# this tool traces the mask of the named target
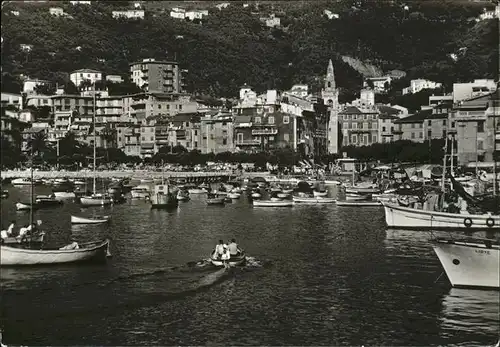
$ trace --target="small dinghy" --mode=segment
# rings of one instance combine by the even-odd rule
[[[66,199],[75,199],[76,197],[76,195],[74,191],[54,191],[53,194],[55,195],[55,199],[63,200]]]
[[[252,203],[254,207],[292,207],[293,205],[293,201],[289,200],[254,200]]]
[[[64,203],[60,200],[56,199],[55,195],[38,195],[35,200],[38,207],[43,208],[41,207],[46,207],[57,206],[62,204]]]
[[[81,244],[74,242],[58,249],[39,249],[41,250],[18,248],[2,245],[0,255],[0,266],[15,266],[38,265],[47,265],[93,261],[104,261],[109,254],[109,240]]]
[[[72,214],[71,219],[71,223],[74,224],[101,224],[106,223],[110,221],[110,216],[101,216],[85,217],[73,216]]]
[[[327,197],[328,193],[328,191],[315,191],[317,190],[313,191],[314,198],[315,197]]]
[[[207,198],[207,205],[224,205],[225,201],[225,196],[220,197],[214,194],[209,194]]]
[[[244,252],[240,252],[236,255],[231,255],[230,259],[228,261],[229,265],[232,266],[236,266],[241,265],[246,261],[246,257]],[[219,257],[217,255],[215,251],[213,251],[210,257],[212,264],[217,267],[224,266],[223,260]]]

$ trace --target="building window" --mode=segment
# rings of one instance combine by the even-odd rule
[[[141,132],[144,133],[145,131],[145,129],[143,128],[141,128]]]
[[[161,104],[158,104],[158,109],[161,109]]]
[[[261,117],[255,117],[255,123],[257,124],[261,124]]]
[[[348,122],[344,122],[343,125],[343,129],[348,129],[349,127],[349,123]]]
[[[357,128],[362,129],[363,129],[363,123],[359,123],[359,127]]]
[[[198,136],[198,134],[197,130],[194,130],[194,135],[197,136]]]
[[[167,110],[171,109],[170,108],[170,105],[168,103],[166,106]]]
[[[423,123],[419,123],[418,126],[418,128],[423,128]]]
[[[194,147],[197,148],[198,147],[198,143],[196,140],[194,143]]]
[[[179,110],[182,110],[182,105],[179,105]]]
[[[451,128],[455,128],[455,122],[451,122]]]
[[[357,134],[356,136],[355,134],[351,136],[351,143],[356,144],[357,144]]]
[[[287,133],[285,133],[283,137],[285,142],[286,140],[288,143],[289,139],[289,134]]]
[[[411,139],[415,139],[415,134],[413,131],[411,134]],[[412,123],[412,125],[413,125],[413,124]]]
[[[243,133],[237,133],[237,141],[238,143],[242,143],[243,141]]]
[[[443,120],[443,124],[441,125],[446,126],[447,125],[447,121],[445,120]]]
[[[477,124],[477,132],[484,132],[484,121],[478,121]]]
[[[377,135],[372,135],[372,142],[375,143],[377,142]]]
[[[415,128],[415,124],[413,123],[411,123],[411,127],[412,129]]]
[[[432,130],[428,130],[427,134],[428,138],[431,138],[432,136]]]
[[[431,122],[433,122],[429,119],[427,122],[428,126],[431,126]]]
[[[227,139],[224,138],[223,141],[223,145],[227,145]]]
[[[142,137],[141,140],[144,141],[145,141],[145,137]]]
[[[365,134],[363,137],[364,143],[365,145],[369,144],[369,139],[368,134]]]
[[[285,124],[289,124],[290,120],[289,116],[283,116],[283,123]]]
[[[352,123],[351,126],[352,124],[352,129],[357,129],[357,123]]]
[[[483,140],[482,142],[482,140],[478,140],[477,145],[477,149],[480,150],[484,150]]]
[[[188,127],[189,127],[189,122],[185,122],[185,126]]]
[[[419,138],[422,139],[423,137],[423,132],[419,132]]]
[[[275,123],[275,119],[274,116],[269,116],[268,119],[268,124],[273,124]]]
[[[274,136],[269,136],[269,141],[274,141],[275,140]]]
[[[154,137],[150,137],[150,141],[154,141]]]
[[[355,120],[357,120],[357,115],[352,115],[352,119]]]
[[[382,128],[383,133],[384,132],[386,131],[386,127],[384,125]]]

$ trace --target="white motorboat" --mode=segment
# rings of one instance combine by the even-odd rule
[[[276,196],[281,199],[286,199],[290,197],[291,195],[288,193],[280,192],[282,193],[277,193],[277,195]]]
[[[39,208],[38,207],[36,203],[23,203],[19,202],[17,203],[16,204],[16,210],[19,211],[25,211],[30,210],[33,206],[33,209]]]
[[[92,194],[94,195],[80,197],[80,201],[81,205],[86,206],[102,206],[111,205],[113,202],[112,198],[108,196],[101,194]]]
[[[106,223],[110,221],[110,216],[103,216],[85,217],[73,216],[72,214],[71,219],[71,223],[74,224],[101,224]]]
[[[68,199],[72,199],[76,198],[76,194],[72,191],[55,191],[57,192],[53,192],[55,199],[61,200]]]
[[[453,287],[500,288],[500,280],[499,276],[500,272],[500,244],[496,241],[485,239],[464,239],[458,240],[437,238],[432,241],[433,248],[443,267]]]
[[[373,194],[380,193],[380,189],[369,186],[365,187],[366,186],[348,186],[350,187],[346,187],[345,189],[346,195],[347,193],[356,194]]]
[[[145,187],[138,186],[131,189],[130,193],[132,199],[145,199],[150,197],[150,193],[148,189]]]
[[[261,194],[257,192],[253,192],[251,195],[252,198],[256,199],[260,199],[262,195]]]
[[[336,203],[338,206],[349,207],[377,207],[382,206],[381,202],[377,201],[338,201],[337,199]]]
[[[294,203],[303,204],[322,204],[335,203],[336,199],[334,198],[320,197],[295,197],[294,195],[293,200]]]
[[[207,190],[203,188],[199,188],[195,187],[193,188],[189,188],[188,190],[189,194],[206,194],[207,192]]]
[[[487,214],[477,215],[441,212],[405,207],[390,203],[382,202],[385,210],[385,217],[387,226],[398,228],[423,228],[444,229],[448,228],[457,229],[479,229],[496,230],[500,231],[500,215]]]
[[[94,260],[105,260],[108,253],[109,240],[102,241],[83,244],[74,243],[58,249],[45,249],[39,250],[18,248],[7,246],[1,246],[0,259],[0,266],[14,266],[37,265],[44,265],[70,263],[82,262]]]
[[[327,197],[328,195],[328,191],[318,191],[314,190],[313,193],[314,197]]]
[[[277,200],[254,200],[251,204],[255,207],[292,207],[293,205],[293,201],[289,200],[283,200],[279,199]]]

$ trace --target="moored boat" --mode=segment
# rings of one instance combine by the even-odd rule
[[[227,198],[232,199],[239,199],[241,195],[242,194],[236,193],[231,192],[227,194]]]
[[[342,206],[347,207],[347,206],[354,207],[377,207],[382,206],[381,202],[377,201],[338,201],[337,199],[336,203],[338,206]]]
[[[214,194],[209,194],[206,201],[207,205],[224,205],[225,203],[225,196],[218,196]]]
[[[251,204],[255,207],[292,207],[293,205],[293,201],[291,200],[254,200]]]
[[[11,181],[12,186],[13,185],[18,186],[29,186],[33,183],[32,182],[29,178],[17,178]]]
[[[371,187],[365,187],[349,186],[351,187],[346,187],[345,189],[346,195],[347,193],[356,194],[376,194],[380,193],[380,189]]]
[[[100,194],[93,194],[89,196],[84,196],[80,197],[80,204],[84,206],[102,206],[111,205],[113,202],[112,198],[106,195]]]
[[[58,249],[45,249],[39,250],[18,248],[2,245],[0,255],[0,266],[15,266],[38,265],[45,265],[82,262],[96,260],[105,261],[108,252],[109,240],[94,242],[83,244],[74,243]]]
[[[346,200],[349,201],[364,201],[369,200],[371,199],[371,195],[367,194],[357,194],[347,193],[346,196]]]
[[[500,215],[485,214],[479,215],[441,212],[405,207],[390,203],[382,202],[385,210],[385,218],[388,227],[403,228],[421,228],[444,229],[450,228],[463,230],[470,229],[500,230]]]
[[[314,190],[313,193],[314,196],[317,197],[327,197],[328,195],[328,191],[318,191]]]
[[[130,190],[131,198],[134,199],[145,199],[150,197],[150,193],[148,189],[144,186],[139,186],[135,187]]]
[[[37,209],[38,207],[39,206],[35,203],[25,202],[20,202],[16,203],[16,210],[19,211],[27,211],[33,208],[33,209]]]
[[[76,195],[74,191],[54,191],[53,193],[55,197],[55,199],[62,199],[60,200],[68,199],[72,199],[76,198]]]
[[[335,203],[336,199],[334,198],[320,197],[297,197],[293,196],[293,202],[296,203],[303,203],[318,204]]]
[[[499,275],[500,271],[500,245],[497,241],[486,239],[448,239],[438,238],[431,241],[433,248],[443,267],[445,272],[453,287],[468,287],[500,289],[500,279]]]
[[[236,255],[231,255],[229,260],[228,261],[229,265],[234,266],[242,265],[246,260],[246,257],[244,252],[240,252]],[[215,251],[213,251],[210,257],[211,263],[215,266],[224,266],[223,260],[218,257],[217,256]]]
[[[71,223],[74,224],[101,224],[106,223],[110,221],[110,216],[101,216],[85,217],[75,216],[71,215]]]
[[[12,236],[4,238],[1,239],[1,244],[4,245],[11,245],[9,246],[25,244],[34,243],[34,244],[43,243],[43,241],[45,233],[44,232],[40,232],[33,235],[16,236]]]
[[[190,199],[189,192],[186,190],[185,190],[182,189],[177,192],[177,200],[182,201],[188,201]]]

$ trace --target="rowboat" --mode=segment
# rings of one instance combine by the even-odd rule
[[[222,197],[208,197],[206,201],[207,203],[207,205],[224,205],[225,201],[224,202],[225,198],[224,196]]]
[[[63,202],[62,201],[55,198],[55,196],[38,195],[35,200],[38,207],[46,207],[55,206],[63,204]]]
[[[56,199],[72,199],[76,198],[76,195],[74,191],[54,191],[53,194],[54,194]]]
[[[293,196],[293,202],[296,203],[307,203],[318,204],[333,203],[337,202],[335,198],[320,197],[297,197]]]
[[[16,203],[16,210],[19,211],[24,211],[32,209],[30,208],[36,209],[39,207],[38,204],[34,203],[24,202],[20,202]]]
[[[254,200],[252,203],[254,207],[292,207],[293,205],[293,201],[289,200],[275,200],[277,201],[269,200]]]
[[[110,216],[97,216],[89,218],[90,217],[85,217],[73,216],[72,214],[71,219],[71,223],[74,224],[101,224],[106,223],[110,221]]]
[[[348,193],[347,195],[346,193],[346,200],[351,201],[362,201],[369,200],[371,197],[371,195],[364,195]]]
[[[139,186],[131,189],[130,193],[132,199],[144,199],[150,197],[149,189],[143,186]]]
[[[27,186],[31,185],[31,180],[28,178],[17,178],[11,181],[12,186],[13,185],[22,186],[26,185]]]
[[[338,201],[335,203],[339,206],[343,206],[360,207],[371,207],[382,206],[381,202],[377,201]]]
[[[366,187],[359,187],[353,186],[355,187],[350,186],[352,187],[346,187],[345,190],[346,193],[359,194],[373,194],[380,193],[380,191],[378,188]]]
[[[421,228],[444,229],[450,228],[463,230],[472,229],[500,230],[500,215],[485,214],[479,215],[441,212],[405,207],[390,203],[382,202],[385,210],[385,218],[388,227],[401,228]]]
[[[38,250],[18,248],[7,246],[1,246],[0,259],[0,266],[15,266],[38,265],[45,265],[82,262],[91,261],[105,260],[108,252],[109,244],[109,240],[103,240],[105,241],[93,242],[79,245],[75,242],[59,249],[46,249]]]
[[[460,239],[456,240],[440,238],[432,239],[433,248],[443,267],[453,287],[465,287],[488,288],[500,289],[500,279],[499,275],[500,271],[500,245],[497,241],[486,239]]]
[[[328,195],[328,191],[315,191],[317,190],[313,191],[313,195],[316,197],[326,197]]]
[[[234,266],[242,265],[246,260],[245,254],[246,253],[242,252],[235,255],[231,255],[230,259],[228,261],[229,265]],[[222,260],[216,256],[215,250],[211,255],[210,259],[211,259],[212,264],[215,266],[222,266],[224,265],[223,260]]]

